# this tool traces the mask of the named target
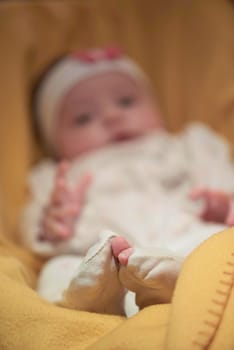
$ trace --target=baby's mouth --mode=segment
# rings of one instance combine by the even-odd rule
[[[128,133],[119,133],[114,136],[114,141],[118,143],[118,142],[122,142],[129,141],[133,139],[134,139],[134,135],[132,135]]]

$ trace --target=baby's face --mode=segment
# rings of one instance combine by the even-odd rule
[[[59,114],[54,130],[53,141],[58,158],[72,159],[82,154],[95,150],[113,143],[132,140],[144,135],[162,126],[160,115],[156,108],[151,94],[145,85],[136,82],[126,75],[119,73],[107,73],[87,79],[73,87],[65,97],[60,107]]]

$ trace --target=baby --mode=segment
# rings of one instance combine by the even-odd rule
[[[131,315],[136,311],[129,291],[123,304],[126,290],[134,292],[137,306],[142,308],[148,305],[170,301],[184,258],[205,239],[234,222],[233,200],[227,195],[234,187],[233,167],[228,147],[225,142],[209,129],[199,124],[191,125],[178,135],[172,135],[166,131],[160,112],[155,103],[149,80],[138,66],[116,48],[109,48],[76,53],[64,57],[51,68],[39,83],[35,96],[35,111],[40,134],[52,158],[41,163],[32,172],[30,178],[31,199],[23,214],[22,237],[25,244],[37,253],[51,258],[45,266],[39,279],[38,291],[46,299],[69,308],[98,312]]]

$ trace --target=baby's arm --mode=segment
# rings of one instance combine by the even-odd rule
[[[91,179],[89,175],[85,175],[77,185],[73,189],[69,188],[66,182],[66,176],[69,166],[67,162],[61,162],[58,166],[55,177],[54,187],[48,205],[44,208],[40,226],[40,232],[39,239],[56,242],[70,238],[74,232],[74,227],[76,220],[80,214],[85,200],[85,195]]]
[[[207,188],[195,188],[190,194],[191,200],[198,200],[202,199],[204,202],[204,206],[200,216],[204,221],[224,223],[230,226],[234,225],[234,198],[230,194],[220,191],[211,190]]]

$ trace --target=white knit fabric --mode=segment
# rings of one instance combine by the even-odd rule
[[[123,235],[138,246],[156,245],[165,247],[187,255],[194,247],[193,239],[199,243],[202,239],[204,231],[214,232],[213,225],[204,223],[199,220],[197,214],[200,209],[200,203],[193,202],[188,195],[191,189],[197,186],[204,186],[234,192],[234,176],[230,153],[227,144],[213,132],[205,127],[195,124],[186,129],[183,133],[174,136],[166,132],[157,132],[138,140],[115,145],[98,151],[74,161],[68,174],[68,182],[74,185],[87,172],[92,174],[93,182],[87,194],[86,203],[76,223],[74,236],[70,239],[56,244],[38,239],[40,220],[44,208],[47,204],[53,187],[56,163],[52,161],[44,161],[34,168],[29,178],[29,185],[32,197],[24,211],[22,223],[22,239],[27,246],[37,253],[46,256],[73,253],[83,256],[91,245],[95,243],[100,232],[107,229]],[[197,231],[194,236],[188,234]]]
[[[178,274],[178,266],[177,261],[170,266],[171,257],[178,256],[183,259],[196,247],[206,239],[215,233],[222,230],[226,226],[202,222],[198,216],[202,203],[194,203],[189,197],[190,190],[197,186],[205,186],[234,193],[234,174],[230,151],[224,140],[207,128],[199,124],[193,124],[180,134],[174,136],[166,132],[156,132],[141,139],[112,146],[74,161],[68,175],[68,182],[74,185],[81,176],[87,172],[92,173],[94,180],[87,194],[87,200],[80,216],[77,220],[73,237],[66,241],[55,244],[38,239],[40,221],[44,206],[48,203],[53,186],[56,164],[51,161],[44,161],[31,172],[29,184],[32,193],[32,197],[23,214],[22,239],[26,245],[36,253],[46,256],[62,255],[55,261],[50,274],[44,271],[45,277],[41,287],[42,294],[45,287],[49,299],[56,301],[56,281],[61,294],[61,289],[66,289],[71,279],[71,275],[66,275],[67,268],[74,276],[75,271],[80,263],[80,258],[84,257],[89,247],[96,243],[100,232],[107,229],[124,236],[136,247],[142,249],[138,255],[134,255],[130,260],[131,267],[122,277],[123,282],[136,293],[139,304],[147,305],[147,301],[144,296],[147,283],[142,276],[148,275],[157,281],[157,277],[161,272],[156,263],[152,271],[145,272],[144,268],[149,266],[149,256],[145,247],[150,246],[156,252],[152,256],[156,258],[163,252],[168,251],[166,265],[162,268],[173,278],[175,270]],[[94,254],[97,267],[97,271],[92,268],[89,277],[89,295],[94,294],[98,284],[100,290],[100,284],[110,261],[110,256],[107,249],[105,257]],[[64,259],[63,254],[76,254],[68,259],[68,266],[58,259]],[[139,271],[139,276],[127,283],[132,271]],[[60,272],[65,268],[64,283]],[[170,295],[172,289],[165,290],[165,295]],[[97,272],[92,282],[90,278],[95,271]],[[54,281],[51,285],[46,287],[47,281]],[[163,296],[156,293],[156,297],[163,300]],[[84,288],[77,283],[77,288]],[[158,261],[150,259],[150,263]],[[72,269],[69,264],[75,265]],[[150,291],[149,298],[153,297]],[[52,298],[50,292],[52,288]]]

